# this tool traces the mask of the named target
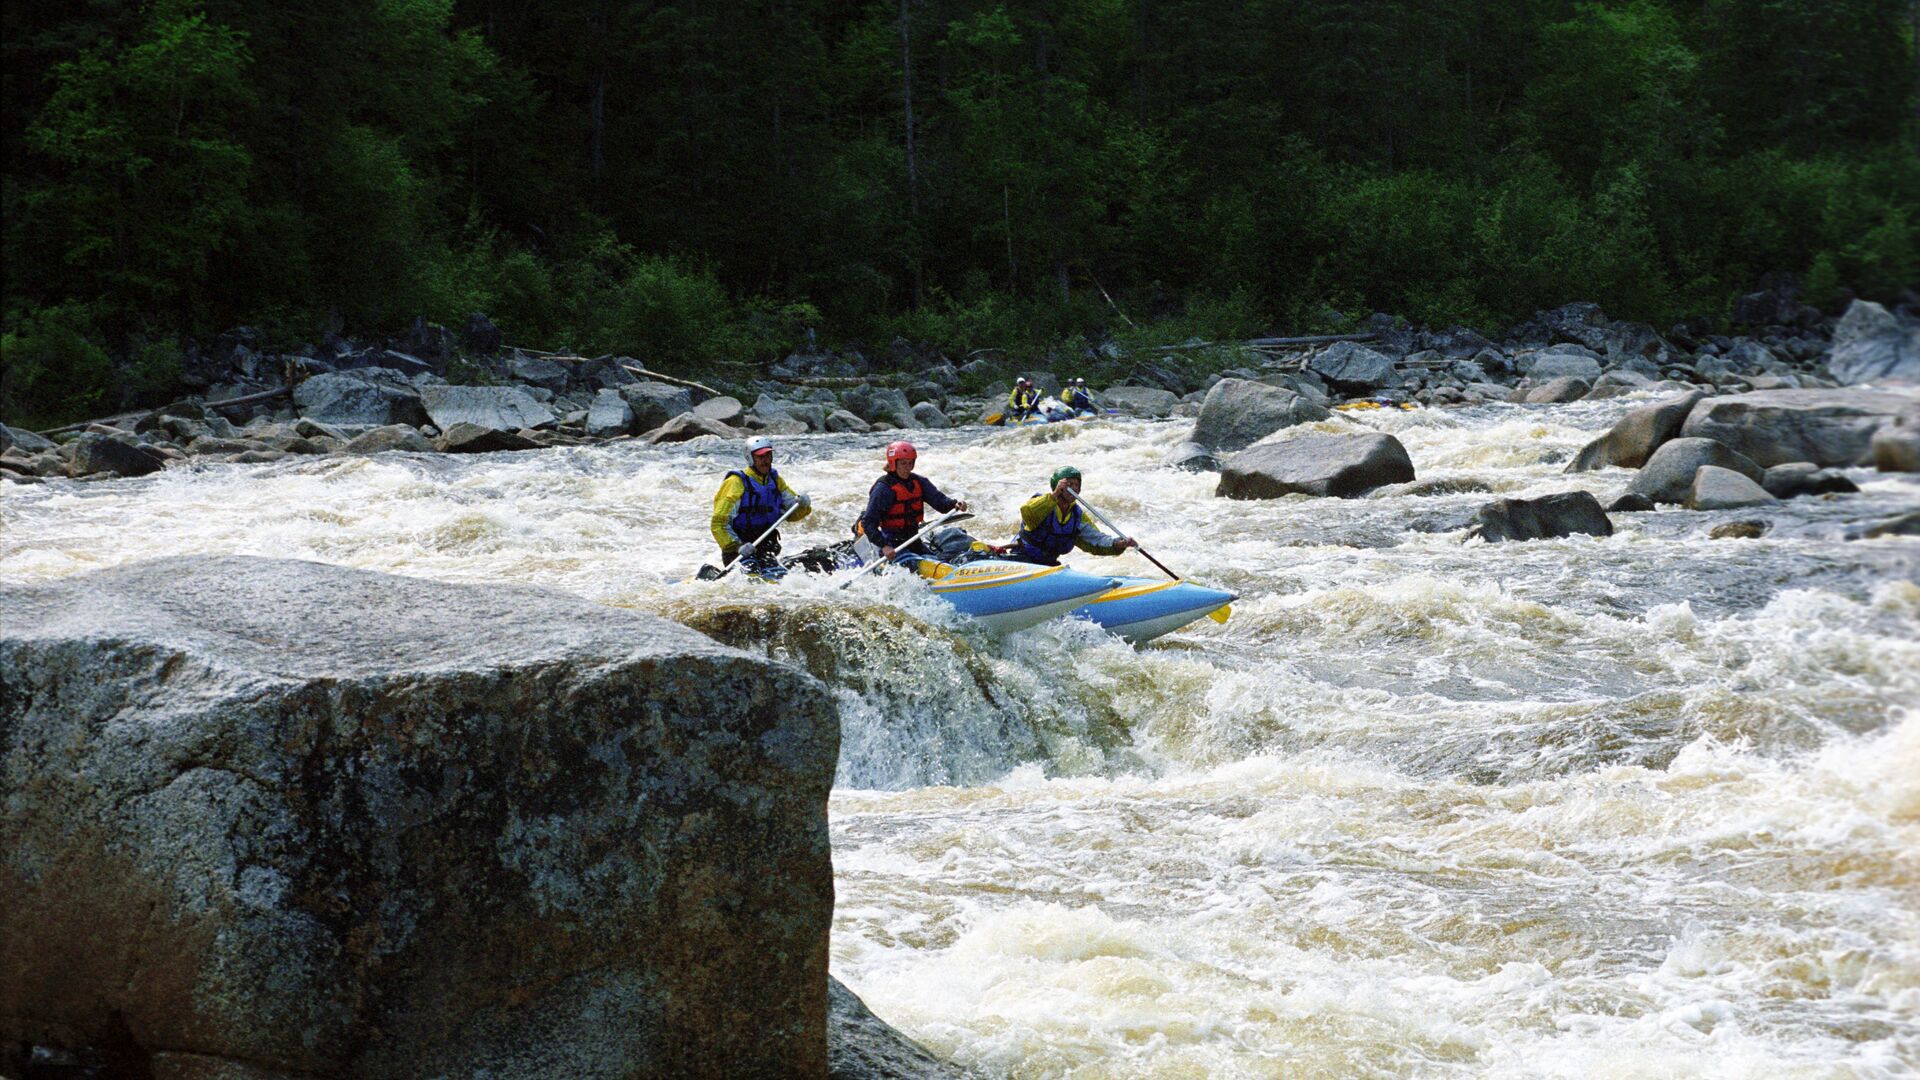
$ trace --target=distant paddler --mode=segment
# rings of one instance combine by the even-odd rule
[[[1062,390],[1061,401],[1069,408],[1078,412],[1098,412],[1098,407],[1083,377],[1077,377]]]
[[[1031,379],[1021,375],[1017,380],[1009,394],[1006,419],[1013,422],[1025,420],[1037,411],[1040,400],[1040,394]]]
[[[812,512],[809,495],[794,492],[773,466],[774,451],[771,439],[760,435],[745,442],[746,470],[729,470],[715,497],[711,525],[712,534],[720,548],[723,567],[741,559],[741,568],[751,573],[762,573],[776,567],[781,542],[777,524],[783,520],[801,521]]]
[[[917,450],[909,441],[895,441],[886,447],[886,472],[872,485],[866,509],[855,530],[878,547],[881,557],[890,560],[901,554],[925,554],[923,546],[917,542],[902,551],[902,547],[922,529],[927,505],[942,513],[969,509],[966,501],[949,498],[929,480],[913,471],[917,461]]]
[[[1083,514],[1077,500],[1083,483],[1082,472],[1072,466],[1061,466],[1050,476],[1051,490],[1033,496],[1021,508],[1022,527],[1007,557],[1048,566],[1059,565],[1060,557],[1077,548],[1092,554],[1112,557],[1138,545],[1134,539],[1101,533]]]

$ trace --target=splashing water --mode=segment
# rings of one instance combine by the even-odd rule
[[[1451,528],[1487,499],[1585,488],[1607,501],[1628,483],[1623,470],[1564,476],[1559,463],[1633,403],[1378,413],[1309,428],[1390,430],[1406,444],[1421,479],[1355,499],[1215,500],[1212,477],[1158,468],[1184,423],[1099,422],[1038,429],[917,433],[922,471],[974,505],[983,538],[1010,536],[1017,506],[1061,462],[1084,469],[1090,497],[1178,571],[1242,595],[1228,624],[1201,622],[1140,651],[1072,622],[996,639],[898,575],[841,592],[830,579],[679,585],[708,553],[709,499],[736,446],[610,447],[463,459],[401,455],[178,469],[138,481],[0,488],[0,581],[33,581],[155,555],[209,551],[297,557],[451,580],[532,582],[663,615],[818,674],[840,700],[844,749],[832,807],[838,892],[833,967],[883,1018],[984,1075],[1016,1077],[1615,1076],[1904,1076],[1920,1061],[1920,540],[1841,541],[1846,526],[1920,506],[1912,480],[1855,471],[1862,495],[1787,502],[1763,540],[1707,540],[1732,514],[1620,514],[1615,537],[1485,546]],[[787,529],[787,550],[840,539],[864,502],[886,435],[780,439],[780,469],[816,502],[813,520]],[[1114,573],[1155,573],[1131,555],[1077,564]]]

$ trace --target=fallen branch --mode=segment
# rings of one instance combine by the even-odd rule
[[[1258,350],[1306,346],[1339,342],[1358,342],[1374,340],[1378,335],[1373,333],[1259,338],[1242,341],[1199,342],[1156,347],[1156,351],[1165,352],[1204,348],[1238,346]]]
[[[722,396],[720,391],[701,383],[669,376],[631,365],[623,364],[624,369],[642,378],[700,390],[716,397]]]
[[[94,424],[110,425],[116,421],[138,418],[157,413],[159,409],[148,408],[97,419],[83,421],[38,432],[44,437],[83,429]],[[215,402],[201,402],[203,409],[215,409],[229,406],[251,404],[272,399],[289,393],[292,388],[284,386],[276,389]]]

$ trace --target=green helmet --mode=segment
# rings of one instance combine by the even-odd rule
[[[1054,471],[1050,479],[1049,487],[1057,487],[1062,480],[1067,479],[1079,480],[1083,477],[1079,469],[1071,466],[1062,466]]]

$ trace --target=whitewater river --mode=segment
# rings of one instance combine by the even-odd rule
[[[1913,1076],[1920,1057],[1920,538],[1843,542],[1846,527],[1920,506],[1920,484],[1855,470],[1863,495],[1792,501],[1763,540],[1708,540],[1711,525],[1756,514],[1619,514],[1615,537],[1485,546],[1436,529],[1493,497],[1586,488],[1608,501],[1631,474],[1560,475],[1564,458],[1635,401],[1368,415],[1406,443],[1421,481],[1358,499],[1215,500],[1212,477],[1157,468],[1188,423],[1101,422],[1036,430],[967,429],[919,436],[921,471],[983,512],[978,533],[1005,540],[1016,507],[1057,463],[1084,469],[1087,495],[1177,570],[1242,595],[1226,625],[1203,622],[1139,651],[1071,623],[993,639],[898,578],[835,594],[828,583],[675,585],[710,550],[705,519],[733,445],[626,446],[461,459],[396,455],[177,470],[139,481],[0,488],[0,581],[35,581],[154,555],[208,551],[306,558],[448,580],[534,582],[666,616],[810,668],[842,701],[844,752],[831,808],[838,888],[832,968],[883,1017],[941,1053],[994,1077],[1675,1076]],[[880,464],[880,435],[781,439],[781,468],[816,500],[815,519],[788,531],[788,549],[842,538]],[[1153,573],[1133,554],[1080,567]]]

